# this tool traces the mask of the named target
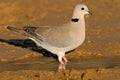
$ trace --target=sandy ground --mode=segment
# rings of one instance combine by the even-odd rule
[[[97,1],[93,0],[58,0],[60,1],[52,0],[48,1],[42,0],[1,0],[0,3],[0,58],[0,80],[120,80],[120,35],[119,37],[120,31],[120,4],[120,0],[101,0]],[[72,15],[73,10],[74,6],[79,3],[82,3],[87,4],[89,8],[93,14],[92,16],[85,16],[86,20],[86,39],[84,43],[80,47],[75,50],[71,52],[66,54],[66,55],[69,60],[69,64],[65,67],[67,67],[67,70],[58,70],[58,66],[59,64],[57,60],[56,61],[56,56],[39,47],[37,47],[35,43],[32,41],[21,35],[15,34],[14,32],[10,31],[5,28],[5,25],[12,25],[18,27],[20,27],[28,25],[38,26],[55,25],[63,24],[69,21]]]

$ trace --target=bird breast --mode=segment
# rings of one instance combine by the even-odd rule
[[[78,47],[84,42],[85,38],[85,26],[82,27],[74,26],[73,25],[74,29],[73,27],[70,33],[71,39],[72,39],[72,43],[67,49],[67,51],[69,51]]]

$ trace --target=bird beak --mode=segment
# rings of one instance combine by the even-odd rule
[[[89,14],[92,15],[92,12],[88,11]]]

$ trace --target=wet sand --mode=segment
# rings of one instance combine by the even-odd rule
[[[120,31],[120,10],[119,12],[120,4],[120,0],[103,0],[97,1],[91,0],[87,1],[75,0],[67,0],[67,2],[64,0],[55,1],[55,0],[48,1],[40,0],[8,0],[4,0],[0,1],[0,19],[1,17],[0,24],[0,76],[0,80],[120,80],[120,35],[119,37]],[[36,46],[36,44],[32,41],[21,35],[15,33],[6,29],[4,25],[12,25],[18,27],[27,26],[25,25],[39,26],[54,25],[58,25],[63,24],[69,21],[72,15],[73,10],[74,6],[79,3],[82,3],[87,4],[90,10],[92,11],[93,15],[91,16],[85,16],[86,20],[86,39],[84,43],[80,47],[73,51],[66,54],[66,56],[69,60],[69,62],[67,66],[67,70],[58,70],[58,66],[59,64],[57,60],[56,61],[56,56],[41,48]]]
[[[0,65],[0,72],[7,71],[16,71],[24,69],[27,70],[44,70],[53,71],[57,71],[58,69],[58,65],[59,65],[57,61],[55,59],[46,57],[41,57],[43,58],[36,58],[26,59],[9,62],[6,62],[0,63],[1,67]],[[96,70],[100,68],[109,68],[107,69],[116,68],[120,68],[120,58],[118,57],[111,57],[107,58],[95,58],[97,59],[93,58],[95,59],[90,58],[86,60],[80,61],[74,60],[74,59],[70,61],[68,65],[66,66],[68,70],[74,69],[79,70],[93,69],[97,69]]]

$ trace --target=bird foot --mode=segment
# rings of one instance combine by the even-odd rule
[[[59,65],[59,70],[63,69],[64,71],[66,68],[66,66],[62,64]]]

